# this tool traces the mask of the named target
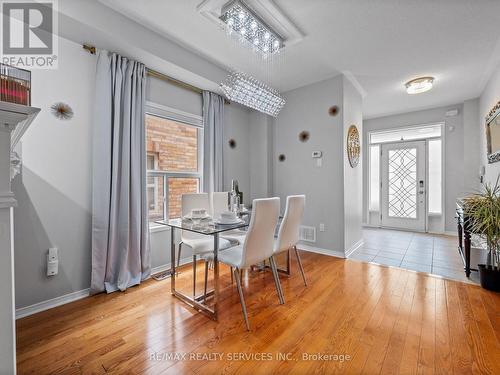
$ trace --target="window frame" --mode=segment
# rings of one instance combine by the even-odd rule
[[[446,141],[446,132],[447,126],[446,121],[438,121],[436,122],[423,123],[390,128],[392,127],[368,131],[366,135],[368,140],[366,143],[366,159],[368,167],[366,176],[367,180],[365,198],[367,201],[365,214],[367,225],[371,226],[371,214],[379,216],[380,210],[380,205],[378,211],[370,210],[370,164],[371,160],[370,155],[370,146],[411,141],[418,141],[425,140],[426,144],[426,181],[429,182],[428,151],[428,142],[431,140],[441,139],[441,213],[429,212],[429,193],[427,190],[426,199],[426,231],[429,230],[429,222],[430,218],[440,218],[440,224],[443,229],[440,233],[445,231],[446,203],[445,187],[446,177],[446,165],[445,161]],[[426,137],[424,136],[421,138],[408,140],[389,142],[371,142],[371,136],[373,133],[394,132],[411,128],[423,128],[430,126],[441,126],[441,136]],[[382,197],[381,194],[381,189],[379,189],[379,204],[381,204]],[[372,226],[380,226],[380,220]],[[381,172],[381,167],[378,171]],[[428,190],[428,186],[425,188]]]
[[[156,179],[152,180],[155,181],[151,184],[148,183],[148,178],[152,176],[147,175],[146,189],[154,188],[154,210],[156,211],[158,208],[158,180]],[[158,156],[154,153],[149,153],[147,152],[146,158],[151,157],[152,155],[153,159],[154,170],[157,170],[158,160]],[[148,211],[149,209],[149,201],[148,203]]]
[[[197,129],[197,142],[198,147],[197,154],[197,171],[190,172],[164,171],[157,169],[157,162],[155,162],[155,169],[146,171],[147,177],[157,177],[163,179],[163,220],[168,220],[169,216],[168,185],[168,178],[194,178],[198,179],[198,191],[202,190],[203,182],[203,161],[204,129],[202,116],[197,115],[179,110],[159,104],[153,102],[147,101],[145,109],[145,122],[147,115],[159,117],[168,120],[177,122],[186,125],[191,126]],[[165,230],[170,229],[166,226],[149,222],[150,229],[154,231]],[[156,195],[157,189],[154,190]],[[146,127],[146,122],[144,126]]]
[[[368,182],[367,186],[368,190],[368,213],[373,212],[378,213],[381,209],[381,173],[381,144],[368,144]],[[377,196],[378,201],[377,203],[378,207],[379,208],[375,209],[371,207],[372,196],[374,196],[371,187],[371,178],[373,174],[371,167],[372,158],[371,149],[373,147],[377,147],[378,161],[378,198]]]

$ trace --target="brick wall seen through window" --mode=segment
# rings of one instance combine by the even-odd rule
[[[148,170],[154,170],[162,172],[177,172],[198,173],[198,128],[193,126],[149,114],[146,117],[147,165]],[[181,194],[199,192],[199,177],[183,176],[177,177],[167,174],[168,218],[177,218],[181,216]],[[164,197],[163,176],[148,176],[148,204],[150,221],[159,220],[164,217]]]

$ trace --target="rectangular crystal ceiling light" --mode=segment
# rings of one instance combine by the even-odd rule
[[[284,106],[285,101],[278,91],[271,88],[250,76],[240,72],[232,72],[220,86],[222,90],[228,99],[272,116],[276,117]]]
[[[224,22],[227,32],[230,34],[236,33],[239,37],[240,41],[265,56],[278,53],[283,47],[283,39],[268,26],[244,4],[238,0],[234,0],[226,5],[223,9],[220,19]]]

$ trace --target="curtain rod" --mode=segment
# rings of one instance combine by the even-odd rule
[[[201,95],[203,91],[202,89],[179,80],[159,72],[152,69],[146,67],[147,73],[150,76],[161,79],[179,87],[189,90]],[[91,54],[96,55],[96,47],[87,44],[83,44],[83,48]],[[224,103],[229,104],[229,100],[228,102],[226,98]]]

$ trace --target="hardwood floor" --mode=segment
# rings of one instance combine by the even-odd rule
[[[305,288],[294,260],[292,277],[280,277],[287,304],[279,305],[271,273],[251,272],[244,277],[245,293],[251,328],[250,333],[245,330],[238,295],[227,268],[222,265],[220,318],[217,324],[170,296],[170,279],[159,282],[151,280],[124,293],[102,294],[43,312],[17,321],[17,357],[19,374],[172,374],[193,373],[202,374],[221,373],[256,374],[279,373],[303,374],[308,373],[388,374],[407,373],[467,374],[476,373],[500,374],[500,294],[485,291],[478,286],[447,280],[409,271],[303,252],[303,264],[310,284]],[[190,285],[189,268],[181,273],[181,284]],[[168,358],[172,352],[188,358]],[[202,281],[203,266],[197,279]],[[317,358],[319,354],[331,357]]]

